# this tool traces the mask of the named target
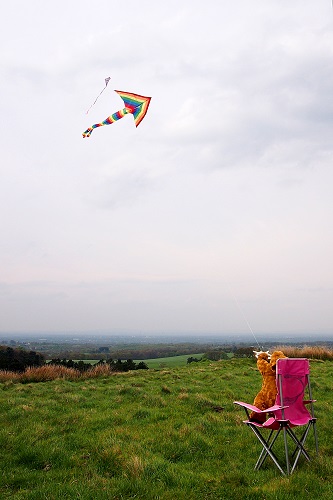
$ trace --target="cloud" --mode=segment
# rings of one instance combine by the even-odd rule
[[[333,323],[329,307],[333,278],[329,265],[333,242],[331,234],[332,186],[332,9],[330,4],[283,0],[224,2],[175,1],[163,3],[131,0],[120,6],[116,1],[102,0],[93,6],[86,0],[48,5],[39,0],[27,4],[14,0],[2,8],[2,34],[0,110],[3,118],[1,131],[0,246],[1,303],[4,328],[69,329],[102,327],[106,329],[233,331],[248,329],[231,303],[230,284],[254,327],[262,331],[314,329],[329,331]],[[137,129],[129,115],[112,126],[97,129],[90,139],[82,140],[82,131],[123,107],[113,88],[153,96],[147,116]],[[87,116],[85,112],[103,86],[106,75],[112,77],[109,86]],[[323,289],[315,301],[309,290]]]

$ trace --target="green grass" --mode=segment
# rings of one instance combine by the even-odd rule
[[[156,369],[185,366],[189,357],[194,357],[200,359],[204,353],[199,354],[190,354],[159,358],[145,359],[144,360],[140,359],[135,359],[134,362],[139,363],[142,361],[146,363],[149,368]],[[86,363],[89,363],[93,365],[99,362],[96,360],[82,360]],[[79,360],[73,360],[76,361],[81,361]]]
[[[62,380],[26,384],[7,382],[0,384],[0,470],[0,498],[15,500],[101,499],[215,499],[283,500],[319,498],[330,499],[333,495],[333,443],[331,437],[331,403],[333,366],[331,362],[311,362],[312,387],[316,403],[320,454],[309,464],[301,459],[294,475],[284,478],[269,460],[258,473],[253,470],[259,449],[256,439],[242,421],[244,416],[240,408],[233,404],[234,399],[252,402],[261,385],[261,379],[253,360],[234,360],[210,363],[194,363],[180,367],[155,370],[126,372],[106,378],[72,381]],[[308,437],[310,453],[314,448],[312,434]]]
[[[192,357],[200,359],[203,355],[203,353],[199,354],[188,355],[190,354],[180,355],[171,357],[157,358],[141,360],[133,360],[137,363],[144,361],[149,368],[157,369],[164,368],[174,368],[183,366],[187,365],[188,358]]]

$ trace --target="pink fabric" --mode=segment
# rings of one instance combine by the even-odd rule
[[[308,382],[307,377],[309,373],[309,360],[301,358],[284,358],[277,361],[277,374],[281,377],[282,383],[282,398],[280,395],[280,389],[277,377],[277,387],[278,391],[276,399],[276,404],[281,404],[283,401],[283,405],[287,406],[284,411],[280,410],[275,413],[275,417],[278,419],[282,419],[284,414],[284,419],[288,419],[292,425],[304,425],[308,423],[311,418],[311,415],[304,404],[304,392]]]
[[[237,404],[248,409],[249,410],[254,411],[257,413],[271,413],[276,411],[277,410],[281,409],[281,405],[275,405],[265,410],[261,410],[255,406],[244,402],[234,401],[234,404]]]
[[[299,375],[304,376],[310,374],[309,365],[309,360],[305,358],[281,358],[277,360],[276,370],[276,374],[289,375]]]
[[[278,392],[276,398],[275,405],[263,412],[254,406],[243,402],[234,402],[237,404],[257,413],[274,413],[274,417],[269,418],[266,422],[262,424],[250,421],[251,425],[263,428],[275,429],[279,429],[279,421],[284,420],[289,421],[291,427],[305,425],[312,419],[311,414],[305,406],[304,393],[308,383],[309,367],[309,360],[304,358],[282,358],[277,361],[277,366],[276,370],[277,376],[276,382]],[[281,378],[282,386],[282,397],[280,397],[280,389],[279,378]]]

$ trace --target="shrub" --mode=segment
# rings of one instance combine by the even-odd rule
[[[140,362],[136,365],[136,369],[138,370],[142,370],[142,369],[146,370],[150,369],[149,368],[145,362],[142,361]]]
[[[190,356],[187,360],[187,364],[189,364],[193,362],[197,362],[201,361],[201,358],[191,357]]]
[[[75,368],[75,369],[80,371],[81,372],[87,371],[88,369],[92,367],[92,365],[81,360],[77,362],[76,362],[71,359],[67,360],[68,359],[65,359],[56,358],[51,360],[48,364],[51,365],[63,366],[69,368]]]

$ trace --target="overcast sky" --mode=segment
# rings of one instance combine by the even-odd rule
[[[331,0],[169,0],[89,1],[1,0],[0,97],[0,175],[0,332],[88,331],[158,333],[240,333],[252,330],[256,333],[274,332],[323,334],[333,332],[333,13]],[[84,129],[124,107],[115,89],[153,97],[147,115],[137,129],[131,115],[112,125],[96,129],[90,138],[82,139]],[[103,88],[105,77],[112,79],[87,116],[86,111]]]

